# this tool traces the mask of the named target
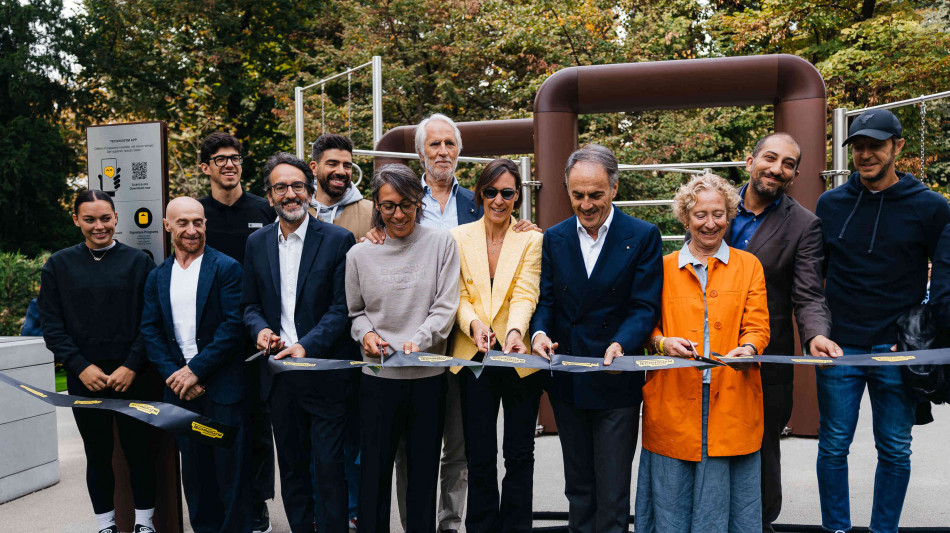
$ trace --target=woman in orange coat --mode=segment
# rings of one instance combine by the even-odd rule
[[[642,448],[635,508],[637,533],[761,532],[761,509],[759,452],[763,431],[762,389],[758,365],[750,363],[737,368],[723,367],[702,370],[690,368],[649,372],[643,390]],[[769,323],[763,267],[752,254],[729,247],[722,241],[729,223],[736,215],[739,198],[735,189],[721,177],[704,173],[680,188],[674,199],[674,212],[692,238],[678,251],[665,256],[661,319],[650,340],[653,351],[669,356],[687,357],[723,354],[728,357],[758,354],[769,342]]]

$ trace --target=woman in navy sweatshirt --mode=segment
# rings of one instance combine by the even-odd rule
[[[56,359],[67,370],[67,386],[69,394],[93,398],[148,399],[150,392],[144,380],[138,380],[146,360],[138,326],[141,316],[145,281],[154,264],[144,252],[113,240],[117,216],[112,199],[103,191],[87,190],[79,193],[75,201],[73,219],[82,232],[84,242],[54,253],[43,267],[38,305],[44,340]],[[134,533],[153,532],[152,519],[155,496],[154,444],[157,440],[152,428],[142,422],[104,410],[73,409],[75,420],[83,441],[87,460],[86,481],[100,533],[116,533],[113,497],[114,485],[112,462],[114,419],[128,464],[136,514]]]

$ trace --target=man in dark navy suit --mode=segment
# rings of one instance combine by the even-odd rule
[[[242,347],[245,340],[240,311],[242,268],[235,260],[205,245],[205,216],[203,206],[193,198],[179,197],[168,204],[163,224],[170,234],[176,251],[147,277],[141,329],[149,358],[166,380],[165,401],[238,428],[237,436],[231,448],[218,448],[181,436],[176,437],[182,463],[182,479],[192,527],[197,533],[229,532],[250,533],[252,522],[249,421]]]
[[[278,221],[251,235],[246,248],[243,287],[244,324],[259,348],[275,352],[274,359],[305,357],[353,360],[358,358],[355,344],[350,340],[344,282],[346,252],[356,243],[353,235],[346,229],[319,221],[307,215],[308,200],[314,194],[314,175],[305,162],[288,153],[278,153],[267,160],[263,172],[267,179],[267,196],[278,215]],[[315,522],[320,533],[347,533],[347,496],[344,470],[343,445],[347,399],[354,391],[355,374],[353,370],[285,372],[272,377],[265,369],[262,392],[271,412],[285,511],[293,533],[313,532]],[[311,454],[317,474],[318,509],[315,516],[313,486],[310,473]]]
[[[636,353],[658,321],[663,278],[661,239],[657,227],[623,213],[611,204],[618,190],[618,163],[612,152],[603,146],[591,144],[575,152],[569,157],[565,172],[567,186],[575,216],[547,230],[544,235],[539,303],[531,322],[533,351],[546,358],[555,352],[601,359],[609,366],[614,359],[628,353]],[[618,533],[628,531],[632,463],[636,446],[644,374],[640,372],[606,373],[556,373],[548,387],[562,448],[565,477],[565,493],[569,502],[569,528],[572,533]]]

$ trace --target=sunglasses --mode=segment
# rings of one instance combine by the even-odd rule
[[[499,190],[494,187],[488,187],[482,190],[482,194],[485,198],[489,199],[493,199],[500,193],[504,200],[508,200],[512,199],[515,195],[517,191],[512,188],[506,188]]]

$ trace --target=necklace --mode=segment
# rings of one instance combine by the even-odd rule
[[[98,262],[102,260],[108,253],[112,248],[111,247],[107,249],[106,250],[101,256],[96,256],[92,249],[91,249],[87,247],[87,249],[94,260],[94,261]]]
[[[494,246],[500,245],[503,244],[504,238],[503,238],[498,241],[493,241],[490,237],[486,236],[486,239],[489,245],[489,250],[490,254],[494,255],[495,254],[495,250]]]

